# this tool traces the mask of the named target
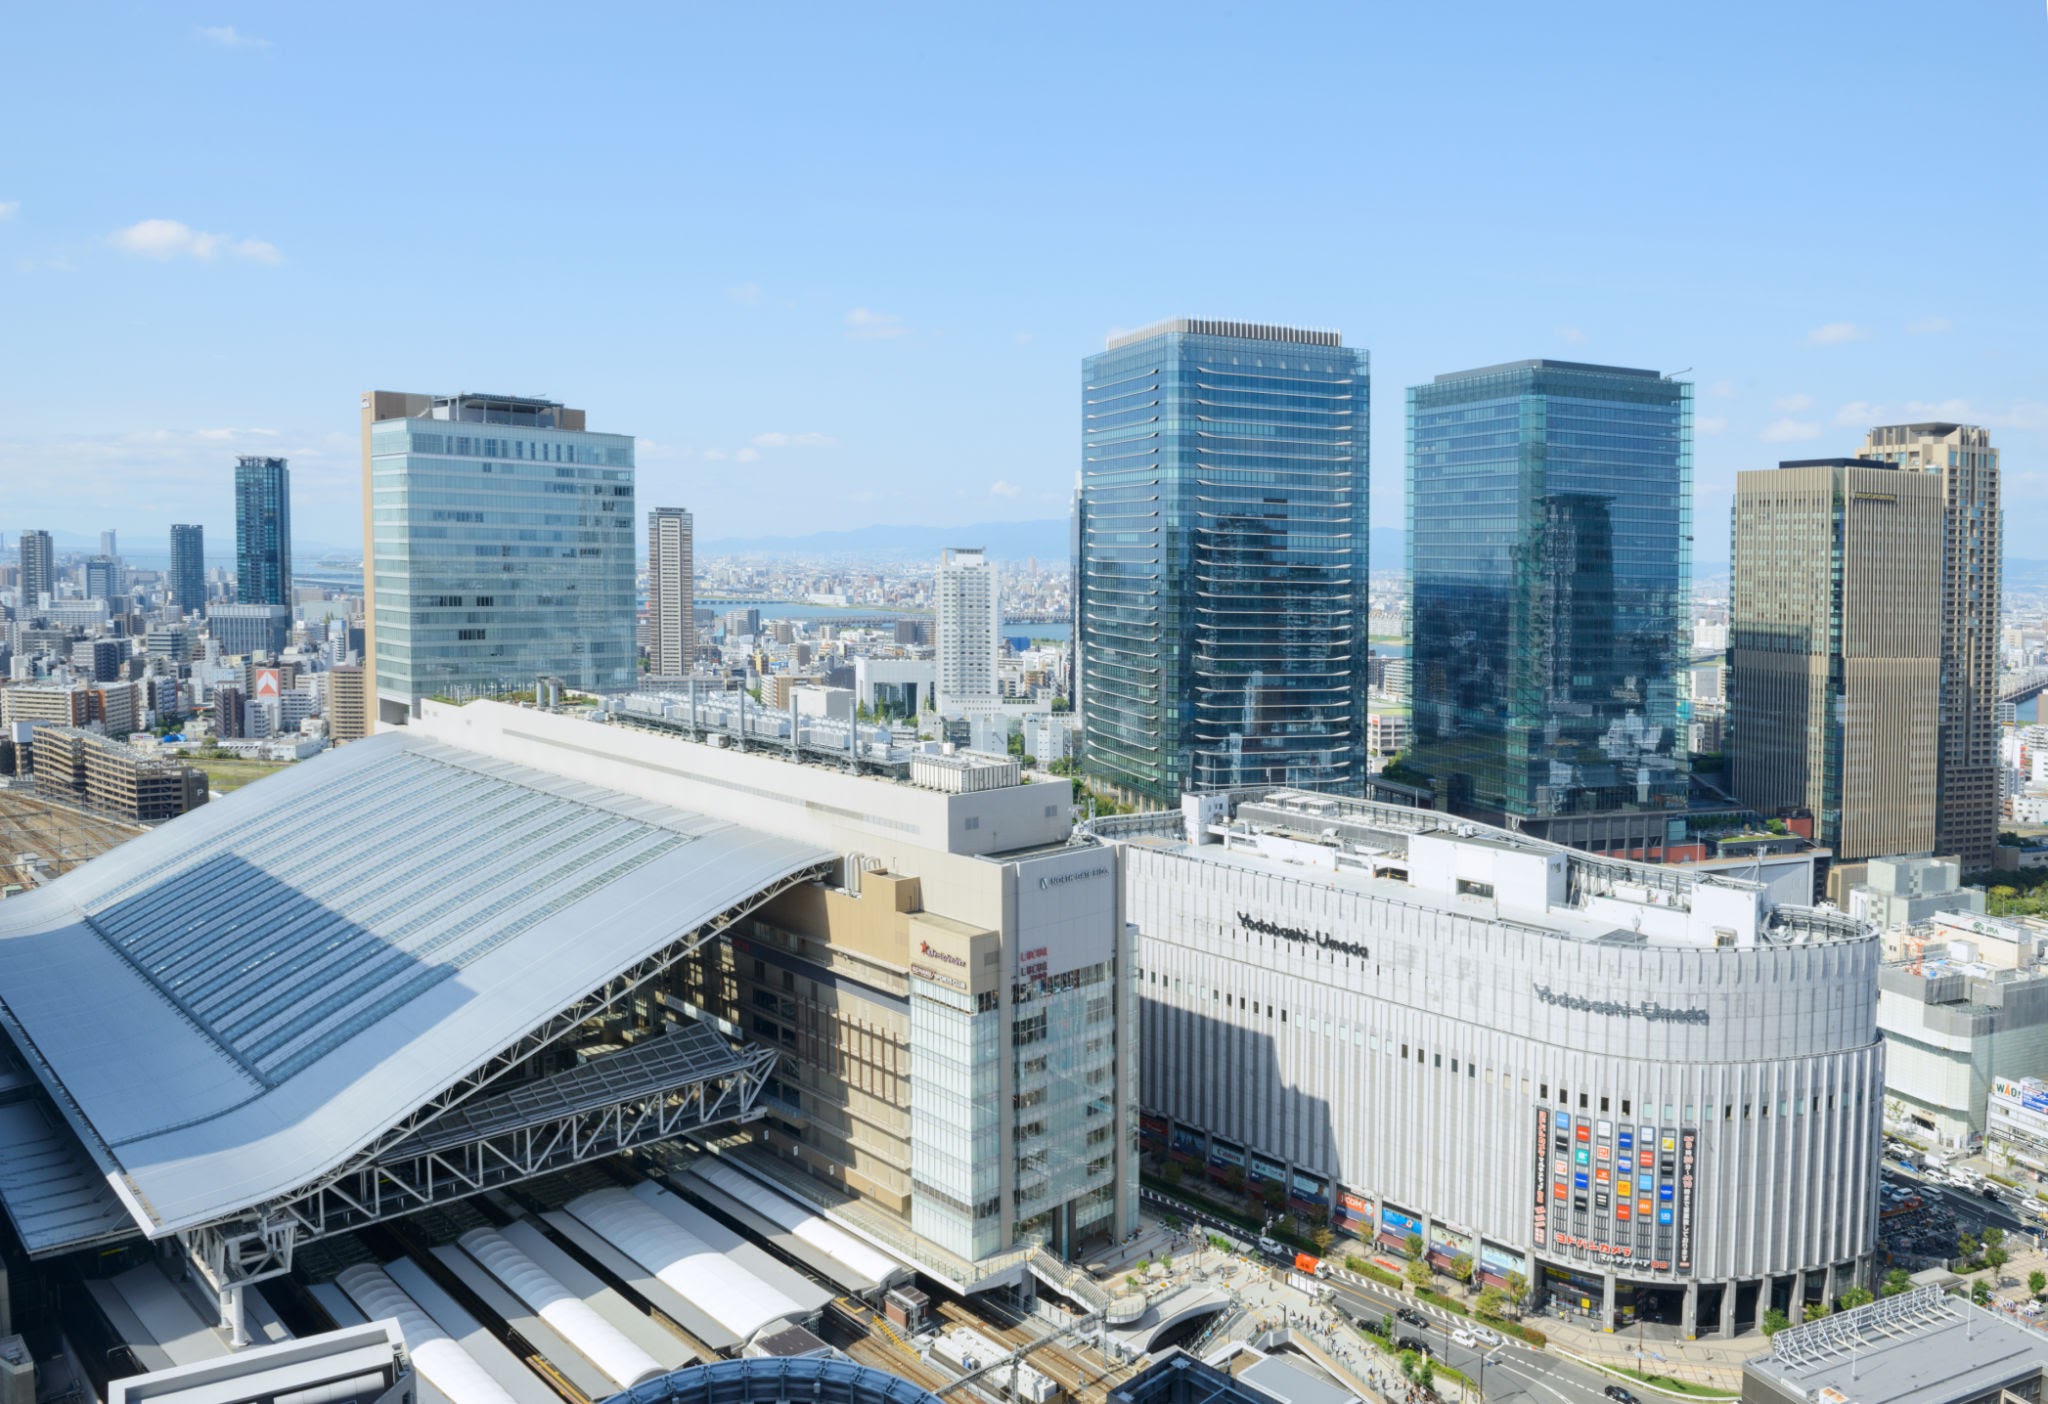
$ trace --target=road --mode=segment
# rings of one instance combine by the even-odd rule
[[[1397,1320],[1395,1335],[1414,1334],[1428,1341],[1437,1360],[1484,1384],[1484,1399],[1495,1404],[1608,1404],[1603,1391],[1615,1378],[1509,1339],[1503,1346],[1486,1351],[1483,1378],[1480,1365],[1481,1352],[1455,1344],[1449,1335],[1457,1326],[1425,1310],[1429,1325],[1423,1329]],[[1342,1298],[1363,1316],[1376,1317],[1415,1303],[1403,1301],[1391,1291],[1334,1279],[1328,1283],[1333,1295]]]

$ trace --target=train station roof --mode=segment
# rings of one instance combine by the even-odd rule
[[[735,907],[834,860],[820,848],[486,757],[400,730],[379,734],[283,771],[168,823],[0,907],[0,1028],[103,1183],[152,1238],[222,1220],[319,1181],[568,1009]],[[0,1194],[31,1252],[54,1251],[104,1219],[104,1203],[53,1214],[49,1191],[66,1172],[44,1149],[49,1168],[0,1165]]]

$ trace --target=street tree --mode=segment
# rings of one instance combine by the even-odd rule
[[[1411,1259],[1404,1268],[1404,1276],[1409,1284],[1419,1289],[1428,1287],[1432,1279],[1432,1274],[1428,1264],[1420,1259]]]

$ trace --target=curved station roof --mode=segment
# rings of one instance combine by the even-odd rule
[[[0,1025],[136,1224],[153,1237],[217,1221],[316,1182],[537,1029],[734,907],[833,859],[814,847],[396,732],[380,734],[292,768],[173,821],[43,887],[0,904]],[[61,1214],[38,1231],[45,1240],[63,1237]]]

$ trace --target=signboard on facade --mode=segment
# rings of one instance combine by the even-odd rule
[[[1550,1172],[1549,1152],[1551,1111],[1547,1108],[1539,1106],[1536,1110],[1536,1141],[1533,1225],[1533,1243],[1541,1247],[1547,1243],[1547,1238]]]
[[[1118,933],[1116,861],[1100,849],[1085,848],[1036,858],[1020,864],[1016,889],[1015,978],[1024,981],[1047,980],[1113,960]]]
[[[258,701],[278,701],[281,696],[280,670],[276,668],[260,668],[255,670],[254,683],[254,699]]]
[[[1678,1188],[1678,1242],[1676,1258],[1678,1272],[1691,1271],[1693,1253],[1696,1158],[1698,1134],[1697,1128],[1687,1127],[1682,1130]]]

